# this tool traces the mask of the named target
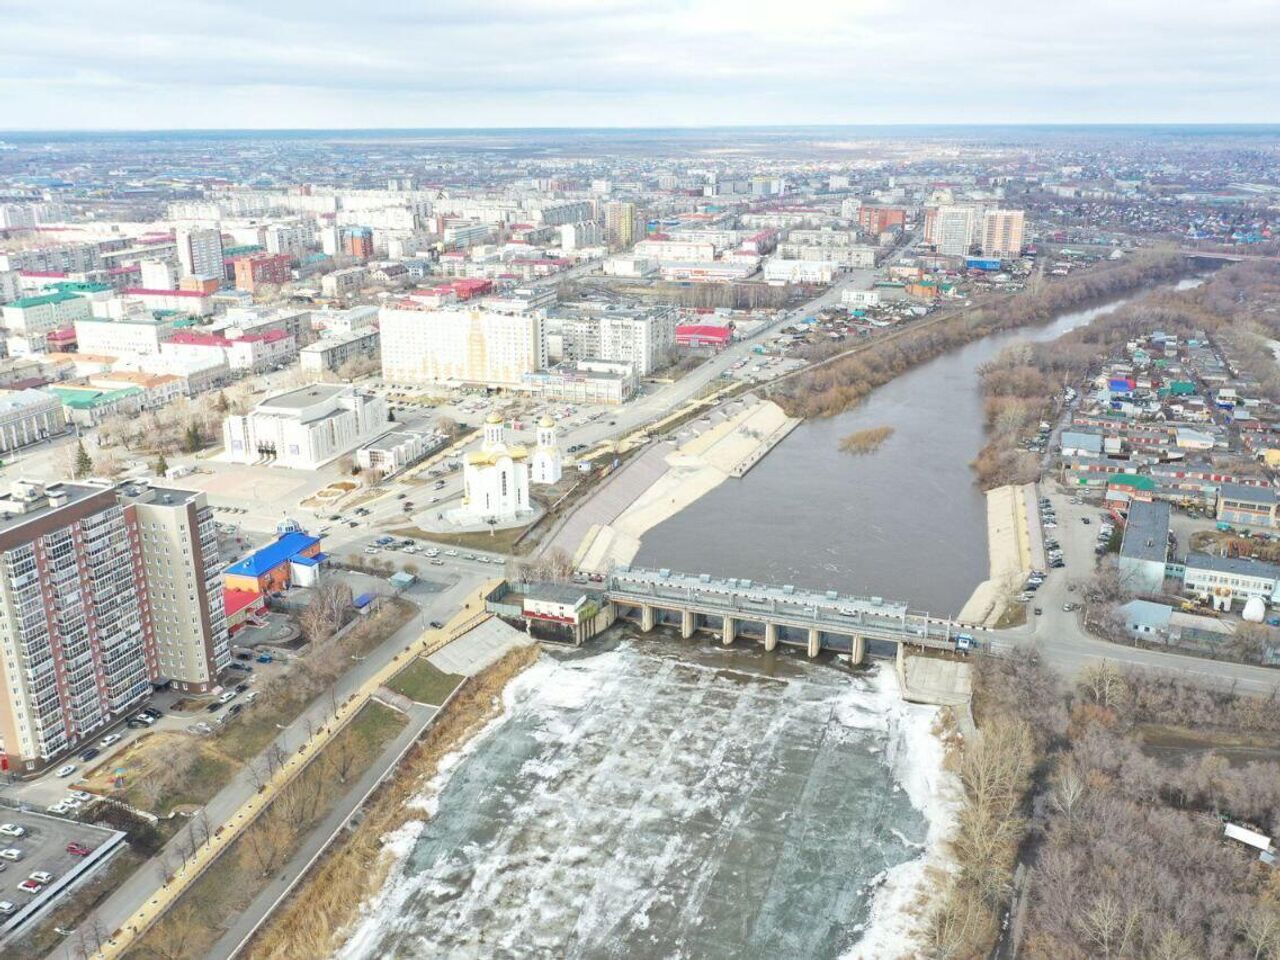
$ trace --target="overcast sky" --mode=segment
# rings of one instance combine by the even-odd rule
[[[933,122],[1280,122],[1280,72],[1273,47],[1280,28],[1278,0],[1020,0],[452,0],[0,0],[0,127],[9,129],[289,127],[578,126]]]

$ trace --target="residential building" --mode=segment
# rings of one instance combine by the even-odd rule
[[[343,231],[343,250],[348,256],[362,260],[369,260],[374,256],[375,252],[373,237],[373,231],[367,227],[349,227]]]
[[[16,270],[0,270],[0,305],[20,298],[21,292],[20,272]]]
[[[364,330],[376,328],[378,317],[378,306],[365,305],[342,309],[330,309],[313,312],[311,316],[312,327],[321,331],[327,336],[341,336]]]
[[[0,390],[0,454],[6,454],[10,451],[62,434],[66,431],[66,419],[60,399],[45,391],[33,389]]]
[[[72,326],[76,320],[89,317],[92,311],[92,302],[87,298],[67,291],[43,295],[21,298],[4,305],[0,310],[9,336],[9,351],[12,356],[47,352],[47,335],[54,331]]]
[[[402,302],[399,307],[384,307],[380,313],[383,377],[391,383],[436,383],[481,384],[492,387],[520,387],[524,375],[546,367],[544,319],[540,312],[511,314],[482,309],[415,309]]]
[[[179,278],[178,269],[174,263],[169,260],[142,260],[139,265],[140,275],[140,284],[142,288],[157,290],[173,290],[178,288]]]
[[[112,319],[107,317],[90,317],[77,320],[74,326],[79,351],[89,354],[105,355],[136,354],[154,355],[160,353],[160,345],[175,333],[175,316],[157,316],[143,310],[137,314]]]
[[[1163,590],[1169,546],[1170,506],[1167,502],[1153,502],[1134,500],[1130,505],[1117,564],[1119,577],[1126,590],[1141,594],[1156,594]]]
[[[293,258],[303,256],[314,243],[315,233],[313,225],[305,221],[271,224],[263,228],[264,241],[267,252],[273,254],[286,254]]]
[[[213,299],[208,293],[196,290],[155,290],[144,288],[128,288],[123,291],[124,296],[139,300],[149,310],[164,310],[177,312],[187,316],[201,317],[213,315]]]
[[[988,257],[1009,258],[1021,256],[1024,240],[1024,210],[987,210],[983,218],[982,241],[982,254]]]
[[[887,206],[870,206],[860,205],[857,214],[858,225],[864,233],[869,234],[873,237],[890,230],[904,228],[906,220],[906,208]]]
[[[255,294],[263,284],[279,286],[289,283],[293,278],[292,267],[293,257],[288,254],[260,253],[234,259],[235,288]]]
[[[262,373],[289,363],[298,355],[297,339],[285,330],[272,330],[265,333],[245,334],[230,336],[185,330],[174,333],[161,347],[161,355],[173,354],[186,358],[201,358],[207,366],[222,361],[233,374]]]
[[[963,257],[968,255],[975,236],[977,221],[977,210],[969,206],[948,205],[938,207],[933,215],[931,224],[932,232],[926,229],[926,241],[932,243],[939,255]]]
[[[181,267],[182,276],[211,277],[221,278],[225,276],[222,236],[219,229],[208,227],[179,227],[175,232],[178,261]]]
[[[345,297],[359,292],[368,283],[368,271],[362,267],[350,267],[324,275],[321,279],[321,285],[322,293],[327,297]]]
[[[386,401],[375,395],[365,394],[348,385],[313,384],[268,397],[247,415],[229,417],[223,422],[224,444],[229,458],[235,462],[251,463],[269,460],[276,465],[301,469],[314,469],[351,451],[387,430]]]
[[[9,770],[31,771],[61,756],[118,717],[137,707],[151,692],[151,683],[159,674],[135,515],[121,504],[113,485],[59,483],[47,485],[17,480],[8,497],[0,500],[0,739]]]
[[[580,360],[573,363],[566,362],[546,370],[540,370],[523,375],[520,388],[531,395],[542,399],[584,404],[621,404],[635,395],[640,381],[630,363],[598,360]]]
[[[132,483],[121,486],[121,497],[136,518],[137,544],[140,548],[159,677],[185,692],[206,692],[216,686],[220,675],[231,663],[222,584],[216,520],[203,492]]]
[[[595,359],[630,363],[638,376],[645,376],[667,365],[669,355],[675,346],[675,331],[678,317],[675,308],[659,308],[651,310],[629,310],[613,309],[607,310],[598,316],[599,351],[575,359]]]
[[[605,240],[611,248],[623,248],[634,244],[640,235],[641,224],[636,205],[631,202],[616,201],[605,204]]]
[[[681,261],[711,261],[715,259],[717,251],[715,244],[709,241],[670,238],[666,239],[648,239],[636,243],[632,251],[633,255],[660,262]]]
[[[363,329],[347,333],[324,337],[299,350],[300,366],[305,373],[318,374],[329,372],[337,373],[348,361],[363,359],[377,360],[380,353],[380,332],[376,329]]]

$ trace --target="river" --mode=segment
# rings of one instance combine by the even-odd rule
[[[986,441],[978,368],[1015,342],[1052,340],[1133,299],[1133,295],[1062,315],[1046,325],[986,337],[928,362],[875,390],[859,407],[836,417],[806,421],[741,480],[729,480],[645,535],[636,564],[897,599],[934,614],[955,616],[988,572],[985,499],[969,465]],[[893,426],[895,433],[872,455],[851,456],[838,450],[839,441],[851,432],[881,426]],[[1179,289],[1201,282],[1193,279],[1178,283]]]

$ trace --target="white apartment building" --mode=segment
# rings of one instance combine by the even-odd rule
[[[974,207],[949,205],[938,207],[932,221],[932,240],[938,253],[947,256],[967,256],[974,239],[977,226],[977,211]]]
[[[598,222],[588,220],[577,223],[566,223],[559,227],[560,248],[565,251],[575,251],[584,247],[591,247],[600,245],[603,241],[603,230]]]
[[[378,329],[365,329],[325,337],[299,350],[300,366],[305,373],[318,374],[326,372],[338,372],[348,361],[365,358],[377,359],[380,351],[380,335]]]
[[[145,289],[158,290],[175,290],[178,285],[178,270],[175,264],[170,261],[153,259],[140,261],[141,287]]]
[[[1021,256],[1024,239],[1024,210],[987,210],[983,218],[982,251],[984,256],[1004,258]]]
[[[466,247],[486,242],[492,230],[489,225],[482,223],[460,222],[454,222],[445,224],[443,232],[443,239],[446,246],[459,247]]]
[[[66,420],[61,401],[57,397],[39,390],[28,389],[24,390],[0,390],[0,454],[64,433],[66,429]]]
[[[315,244],[315,227],[309,222],[299,221],[295,222],[269,224],[263,230],[264,244],[268,252],[274,254],[286,254],[294,256],[302,256]]]
[[[178,258],[184,277],[212,277],[222,279],[225,275],[222,238],[220,229],[209,227],[179,227],[175,232]]]
[[[0,271],[0,305],[20,298],[21,293],[21,275],[19,271],[13,270]]]
[[[875,267],[876,248],[868,246],[825,245],[793,243],[789,242],[778,245],[777,255],[789,259],[830,261],[843,267],[853,269]]]
[[[402,306],[380,310],[383,379],[392,383],[440,383],[481,384],[493,387],[519,387],[525,374],[547,366],[543,315],[539,312],[509,314],[483,309],[409,309]]]
[[[224,444],[230,461],[248,463],[268,461],[274,465],[299,469],[315,469],[357,448],[387,430],[386,403],[379,396],[361,393],[349,385],[314,384],[271,396],[246,415],[229,417],[223,422]]]
[[[827,229],[792,229],[787,236],[787,242],[793,244],[814,245],[827,247],[844,246],[857,246],[861,237],[858,231]]]
[[[363,305],[337,310],[330,309],[312,312],[311,317],[312,328],[323,331],[324,335],[338,336],[350,334],[358,331],[376,328],[378,317],[378,306]]]
[[[204,493],[142,484],[125,484],[121,489],[122,500],[134,510],[159,675],[185,692],[206,692],[217,685],[219,676],[231,663],[221,579],[222,565],[220,560],[215,518]]]
[[[62,292],[18,299],[0,308],[4,327],[12,334],[34,337],[71,326],[77,320],[88,317],[92,310],[92,302],[87,298],[75,294]]]
[[[820,260],[785,259],[780,257],[771,257],[764,264],[764,278],[767,283],[776,285],[792,283],[832,283],[841,267],[832,261]]]

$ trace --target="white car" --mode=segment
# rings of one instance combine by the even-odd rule
[[[100,739],[99,746],[104,749],[109,747],[120,741],[122,739],[122,735],[118,734],[111,734]]]
[[[234,691],[228,691],[219,696],[218,702],[225,705],[235,698],[238,694]]]
[[[67,814],[70,810],[66,800],[62,800],[47,806],[47,811],[50,813],[61,816]]]
[[[6,849],[0,850],[0,858],[9,861],[16,862],[22,859],[23,855],[21,849],[11,847]]]
[[[25,828],[11,823],[0,824],[0,835],[8,837],[20,837],[25,836],[26,832]]]
[[[82,802],[89,802],[93,800],[94,796],[86,791],[76,790],[68,790],[68,795],[75,800]]]
[[[68,777],[77,770],[76,764],[66,764],[56,770],[55,775],[60,778]]]
[[[8,901],[0,901],[0,915],[8,916],[15,912],[16,906],[12,903]]]

